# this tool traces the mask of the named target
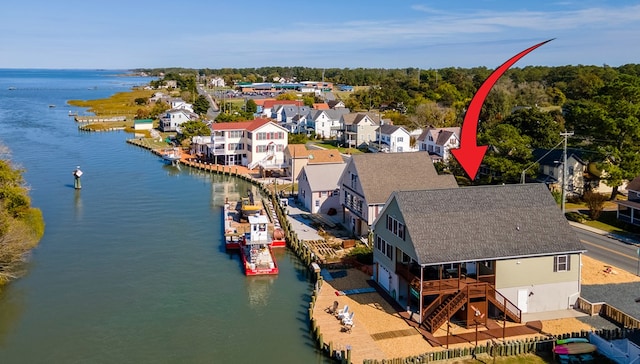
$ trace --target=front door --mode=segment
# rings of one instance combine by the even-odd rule
[[[235,156],[233,155],[229,155],[227,161],[227,165],[235,165]]]
[[[527,312],[528,304],[528,290],[526,289],[519,289],[518,292],[517,303],[517,307],[521,310],[522,314]]]

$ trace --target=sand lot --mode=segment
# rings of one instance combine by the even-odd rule
[[[333,342],[335,349],[343,349],[348,346],[352,347],[352,362],[360,362],[364,359],[386,359],[418,355],[426,352],[443,350],[443,347],[433,347],[414,329],[410,328],[389,303],[384,300],[378,293],[365,293],[353,295],[339,295],[339,291],[357,288],[367,287],[366,282],[369,276],[355,269],[349,269],[346,275],[324,283],[317,299],[314,317],[322,330],[324,342]],[[582,284],[586,285],[640,282],[640,277],[618,268],[609,266],[601,262],[583,255],[582,260]],[[595,329],[592,326],[573,317],[542,321],[542,333],[559,334],[576,331]],[[334,301],[339,301],[339,307],[349,305],[351,311],[355,312],[355,325],[351,333],[341,332],[341,323],[331,315],[324,312],[324,308],[331,306]],[[458,333],[469,330],[455,325],[450,330]],[[446,335],[446,331],[442,329],[435,333],[435,336]],[[470,344],[456,344],[460,346],[467,346]]]

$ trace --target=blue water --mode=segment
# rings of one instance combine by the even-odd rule
[[[43,211],[47,231],[26,267],[26,275],[0,291],[0,363],[325,363],[326,359],[316,351],[308,333],[307,314],[310,286],[306,268],[289,252],[283,249],[277,257],[281,273],[276,277],[249,279],[243,275],[238,257],[224,252],[221,239],[221,207],[225,197],[243,195],[252,187],[242,180],[210,174],[184,167],[178,168],[165,165],[152,153],[125,143],[132,135],[122,132],[82,133],[68,113],[85,111],[67,105],[66,100],[101,98],[149,82],[150,78],[123,76],[124,71],[66,70],[22,70],[0,69],[0,142],[10,148],[12,162],[25,170],[24,176],[30,188],[33,205]],[[74,190],[72,172],[78,164],[84,172],[81,191]]]

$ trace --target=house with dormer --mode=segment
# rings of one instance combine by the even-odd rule
[[[580,276],[581,256],[585,249],[561,212],[547,187],[541,183],[466,187],[450,189],[401,191],[393,192],[373,225],[374,238],[374,280],[399,303],[411,311],[411,317],[427,330],[433,333],[450,319],[470,325],[485,324],[488,317],[503,318],[520,323],[524,314],[571,309],[580,295]]]
[[[453,175],[438,175],[428,154],[423,152],[413,153],[374,153],[354,154],[348,161],[340,182],[343,223],[355,236],[367,236],[374,221],[378,216],[393,191],[448,188],[454,188],[458,186]]]
[[[341,128],[337,133],[337,137],[340,143],[346,147],[355,148],[368,147],[369,143],[376,140],[376,132],[380,124],[380,115],[371,113],[350,113],[342,115],[340,123]]]
[[[640,227],[640,175],[628,183],[626,189],[628,193],[628,197],[626,201],[616,201],[618,206],[617,215],[618,220],[623,221]]]
[[[447,161],[451,155],[449,150],[459,148],[460,142],[460,128],[458,127],[437,128],[429,127],[424,130],[417,140],[418,146],[420,151],[425,151],[435,157],[434,161],[440,160]]]

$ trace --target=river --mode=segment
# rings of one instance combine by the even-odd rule
[[[30,257],[25,276],[5,287],[0,294],[0,363],[327,363],[326,359],[316,350],[308,332],[307,311],[311,286],[307,270],[293,254],[283,249],[277,257],[281,274],[274,278],[245,278],[238,256],[225,253],[221,241],[222,206],[225,196],[243,195],[252,187],[243,180],[210,174],[185,167],[166,166],[153,153],[125,143],[132,135],[121,131],[92,133],[79,131],[69,112],[85,112],[65,104],[68,99],[97,99],[148,82],[149,78],[116,76],[120,72],[97,70],[30,70],[0,69],[0,142],[10,148],[12,162],[25,170],[24,177],[31,190],[32,204],[43,211],[46,224],[45,235]],[[72,172],[78,165],[83,171],[82,190],[74,190]]]

